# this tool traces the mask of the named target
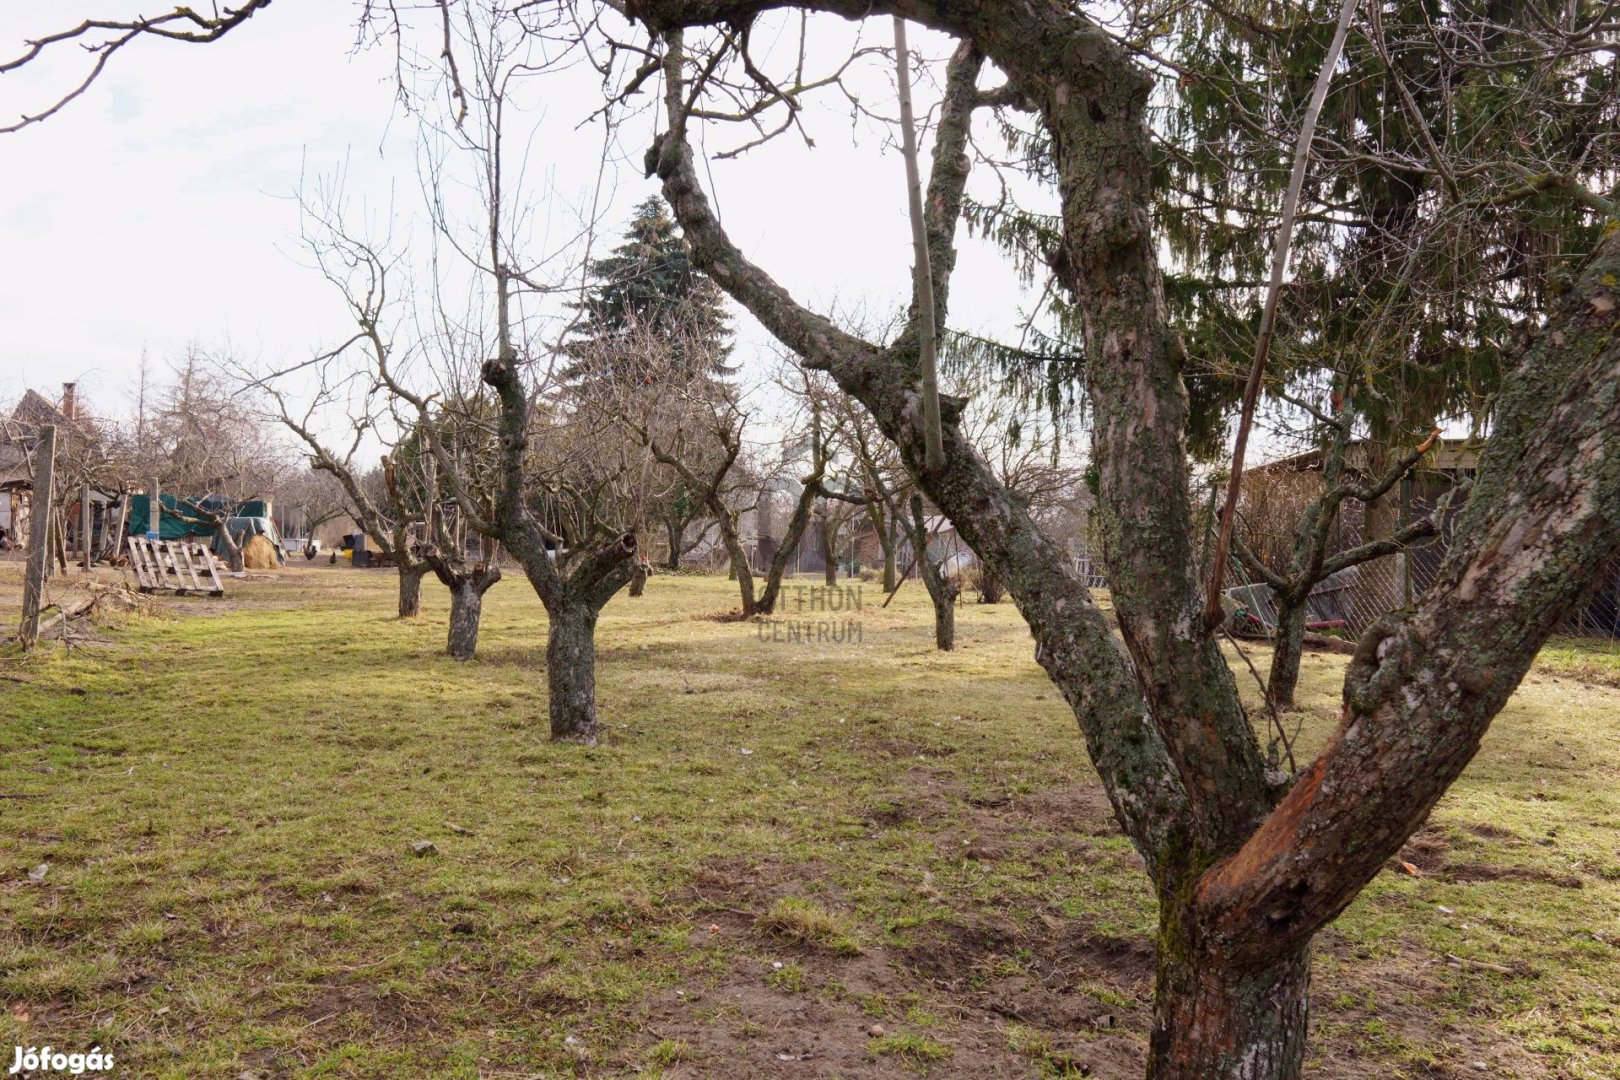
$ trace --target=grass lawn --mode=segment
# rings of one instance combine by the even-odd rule
[[[102,643],[0,663],[0,1044],[114,1052],[121,1077],[1139,1077],[1152,980],[1153,901],[1132,848],[1118,835],[1066,707],[1032,660],[1032,641],[1011,605],[959,609],[959,653],[934,652],[926,598],[913,582],[887,610],[870,584],[856,618],[860,640],[792,645],[762,640],[758,626],[711,619],[737,600],[724,580],[655,576],[642,600],[615,599],[599,626],[599,699],[607,731],[597,749],[546,741],[543,610],[516,575],[489,593],[479,661],[465,666],[441,657],[448,595],[430,579],[422,619],[393,620],[392,573],[301,567],[230,584],[226,599],[166,598],[99,631]],[[1401,856],[1417,873],[1393,864],[1317,942],[1311,1076],[1331,1077],[1620,1077],[1620,690],[1599,683],[1614,661],[1566,640],[1525,680],[1468,771]],[[1308,655],[1302,676],[1301,748],[1312,753],[1332,726],[1343,657]],[[20,591],[16,564],[0,564],[0,625],[14,626]]]

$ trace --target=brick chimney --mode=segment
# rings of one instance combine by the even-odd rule
[[[63,382],[62,387],[62,392],[59,410],[68,420],[77,421],[76,382]]]

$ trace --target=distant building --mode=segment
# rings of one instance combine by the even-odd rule
[[[117,499],[118,491],[105,491],[90,483],[100,456],[101,436],[93,421],[80,411],[76,383],[64,383],[60,400],[56,404],[29,388],[0,425],[0,524],[8,546],[21,547],[26,541],[34,481],[35,455],[41,428],[56,427],[56,474],[59,482],[72,481],[71,488],[57,493],[66,512],[69,539],[76,542],[81,519],[78,508],[87,486],[92,510],[92,538],[98,542],[110,517],[107,507]]]

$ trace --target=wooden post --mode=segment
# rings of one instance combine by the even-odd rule
[[[19,637],[24,649],[32,648],[38,641],[39,617],[50,554],[50,525],[52,517],[54,455],[56,430],[54,426],[43,426],[35,450],[30,512],[30,525],[23,597],[23,614]]]
[[[120,505],[116,529],[111,543],[106,546],[110,558],[115,564],[125,546],[125,538],[128,534],[129,516],[129,489],[127,484],[120,484]],[[106,511],[104,511],[104,531],[106,527]]]
[[[68,564],[66,542],[66,507],[59,506],[52,516],[52,557],[54,561],[51,571],[53,575],[58,572],[65,574]]]
[[[93,553],[91,536],[93,525],[90,484],[86,481],[82,486],[81,497],[80,534],[83,570],[88,573],[92,570]]]
[[[55,574],[55,564],[58,535],[58,525],[53,505],[45,511],[46,524],[43,528],[44,546],[47,553],[45,557],[45,575],[47,579]],[[31,530],[30,539],[33,539]],[[54,495],[54,486],[52,493]]]
[[[157,479],[153,478],[148,486],[149,494],[149,508],[147,532],[147,539],[156,540],[160,538],[161,505],[159,483]]]

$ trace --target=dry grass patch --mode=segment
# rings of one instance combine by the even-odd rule
[[[823,949],[840,956],[857,956],[862,951],[853,927],[848,919],[813,901],[784,896],[757,920],[757,928],[766,935],[792,944]]]

